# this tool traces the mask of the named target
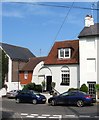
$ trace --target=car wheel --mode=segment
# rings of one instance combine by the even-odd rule
[[[20,99],[17,98],[16,101],[16,103],[20,103]]]
[[[37,100],[35,99],[33,99],[32,102],[33,104],[37,104]]]
[[[55,106],[56,105],[56,101],[54,100],[52,100],[51,103],[52,106]]]
[[[82,100],[78,100],[77,102],[77,106],[80,107],[84,106],[84,102]]]

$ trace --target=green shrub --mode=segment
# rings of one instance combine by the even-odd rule
[[[38,85],[35,85],[35,91],[42,92],[42,87],[39,83]]]
[[[95,90],[98,91],[99,91],[99,84],[96,84],[95,86]]]
[[[78,88],[69,88],[68,91],[79,90]]]
[[[80,88],[80,91],[86,92],[87,94],[88,90],[88,86],[87,88],[86,84],[82,84]]]
[[[40,84],[36,85],[35,83],[30,83],[26,85],[25,85],[23,89],[24,90],[34,90],[40,92],[42,91],[42,86]]]
[[[55,82],[52,82],[51,85],[52,88],[55,88],[56,84]]]

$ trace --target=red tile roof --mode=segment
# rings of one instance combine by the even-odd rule
[[[26,64],[20,71],[33,71],[37,64],[41,62],[42,61],[44,61],[46,57],[32,57],[34,58],[30,58],[28,62]]]
[[[55,43],[52,48],[48,56],[45,61],[46,66],[47,65],[51,65],[64,64],[78,64],[79,62],[79,40],[67,40],[69,41],[65,41],[55,42]],[[71,55],[71,58],[59,59],[58,56],[58,49],[61,48],[71,48],[71,53],[72,51]]]

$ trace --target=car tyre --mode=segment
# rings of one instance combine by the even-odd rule
[[[16,101],[16,103],[20,103],[20,99],[17,98]]]
[[[84,106],[84,102],[82,100],[78,100],[77,103],[78,108],[79,107],[83,107]]]
[[[37,100],[35,99],[33,99],[32,102],[33,104],[37,104]]]
[[[54,100],[52,100],[51,103],[52,106],[55,106],[56,105],[56,101]]]

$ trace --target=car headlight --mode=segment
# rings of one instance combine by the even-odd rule
[[[40,96],[38,95],[35,96],[38,98],[40,98]]]

